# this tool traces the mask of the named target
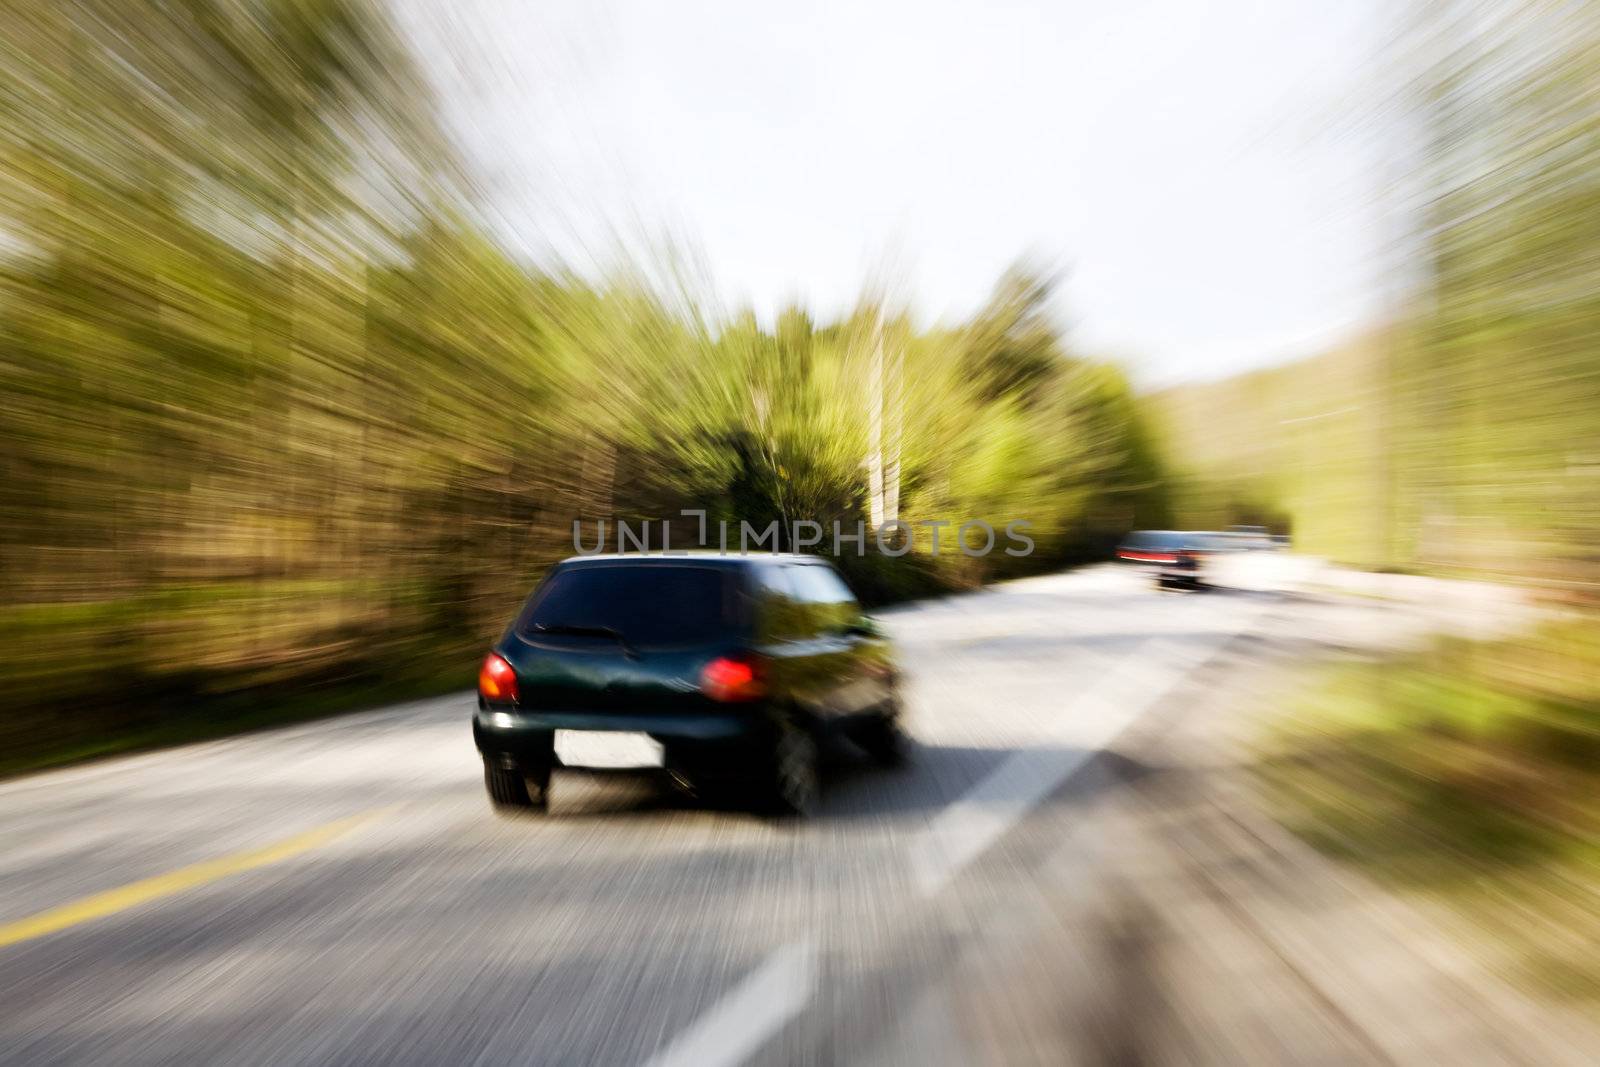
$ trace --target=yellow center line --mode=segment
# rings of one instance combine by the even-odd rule
[[[329,823],[258,849],[205,861],[77,900],[0,926],[0,948],[43,936],[239,873],[282,861],[324,845],[373,816],[376,812],[368,812]]]

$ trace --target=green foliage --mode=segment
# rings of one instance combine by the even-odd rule
[[[1178,527],[1217,530],[1233,524],[1262,525],[1293,533],[1298,549],[1353,563],[1377,566],[1386,561],[1386,525],[1392,504],[1390,436],[1385,420],[1391,400],[1373,385],[1395,343],[1389,334],[1377,334],[1325,356],[1220,381],[1175,387],[1148,398],[1161,447],[1173,470],[1172,492]]]

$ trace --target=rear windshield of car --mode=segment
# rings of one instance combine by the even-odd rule
[[[1153,550],[1162,549],[1175,550],[1184,546],[1194,535],[1183,532],[1165,531],[1138,531],[1129,535],[1123,547],[1130,550]]]
[[[539,641],[603,641],[605,636],[554,633],[564,628],[608,628],[633,647],[698,644],[740,632],[745,610],[737,574],[733,569],[684,565],[592,565],[570,568],[553,574],[529,601],[515,625],[519,635]]]

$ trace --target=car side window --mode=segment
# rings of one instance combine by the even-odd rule
[[[798,583],[802,597],[810,608],[816,621],[816,630],[823,632],[838,632],[853,622],[862,614],[859,604],[840,577],[828,565],[798,565],[790,568]]]
[[[791,568],[776,566],[763,566],[758,569],[762,604],[760,626],[760,638],[767,641],[784,641],[800,639],[808,635],[811,629],[807,606],[790,572]]]

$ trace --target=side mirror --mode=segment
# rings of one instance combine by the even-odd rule
[[[863,615],[846,625],[843,632],[848,636],[857,637],[876,637],[881,636],[881,631],[875,621],[868,616]]]

